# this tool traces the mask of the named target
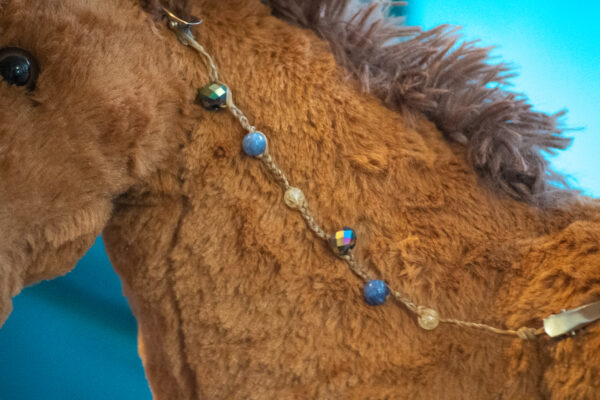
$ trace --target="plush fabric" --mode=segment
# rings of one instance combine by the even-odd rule
[[[574,336],[555,340],[542,337],[529,341],[443,324],[429,333],[419,328],[413,315],[392,301],[375,308],[362,302],[361,282],[307,229],[302,218],[284,205],[282,192],[258,163],[241,151],[242,128],[227,112],[210,113],[193,104],[197,88],[207,82],[207,72],[196,53],[180,44],[161,19],[154,2],[108,0],[103,2],[8,0],[0,2],[0,46],[22,47],[36,56],[43,72],[33,93],[0,81],[0,309],[3,322],[10,311],[10,299],[25,285],[65,273],[101,233],[140,327],[140,350],[155,399],[306,398],[474,398],[595,398],[600,380],[600,325],[591,325]],[[405,98],[388,101],[377,86],[368,94],[332,45],[317,34],[273,16],[271,8],[257,0],[202,1],[170,3],[206,20],[196,31],[197,38],[212,53],[239,106],[268,136],[273,156],[294,184],[302,188],[317,219],[329,231],[352,225],[359,239],[355,253],[361,263],[421,304],[436,308],[441,315],[512,328],[524,325],[539,327],[544,316],[600,299],[600,201],[575,195],[561,204],[529,201],[548,189],[545,172],[502,175],[505,153],[490,145],[500,172],[481,173],[469,144],[442,130],[451,122],[407,100],[408,113],[399,113]],[[538,136],[525,125],[521,141],[501,137],[524,160],[535,160],[545,141],[526,138],[554,138],[555,125],[537,125]],[[469,121],[454,121],[468,142],[474,140]],[[277,15],[293,19],[282,3],[272,2]],[[504,193],[516,178],[524,192]],[[501,126],[493,115],[476,108],[481,117]]]
[[[477,46],[475,41],[467,42],[457,33],[457,29],[443,25],[425,32],[416,27],[409,27],[381,14],[386,9],[377,2],[367,7],[357,8],[351,0],[270,0],[276,13],[295,23],[312,28],[322,37],[329,41],[337,60],[358,79],[364,90],[375,93],[391,108],[402,112],[410,121],[415,113],[425,113],[448,139],[463,144],[467,150],[467,157],[484,182],[503,191],[513,197],[542,206],[554,205],[570,198],[573,193],[567,190],[559,190],[557,186],[568,188],[565,178],[551,170],[542,153],[566,148],[571,140],[563,135],[562,111],[552,115],[532,110],[524,95],[509,91],[510,79],[515,76],[511,66],[493,59],[489,55],[490,48]]]

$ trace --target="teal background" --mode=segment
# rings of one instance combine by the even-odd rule
[[[600,7],[598,2],[576,0],[571,2],[514,0],[502,1],[469,0],[457,1],[427,0],[411,2],[407,23],[431,28],[443,23],[463,26],[465,35],[469,40],[479,38],[484,46],[497,45],[498,47],[492,54],[501,55],[503,59],[518,66],[519,76],[513,80],[515,91],[526,93],[537,110],[548,112],[554,112],[566,108],[569,112],[566,120],[569,126],[583,129],[567,133],[575,139],[574,144],[567,150],[552,158],[555,168],[570,176],[573,186],[583,189],[586,194],[600,196],[600,162],[597,157],[600,146],[600,25],[597,19]]]
[[[120,282],[111,269],[100,238],[74,270],[66,276],[25,289],[14,301],[14,311],[0,332],[0,400],[129,399],[150,399],[151,395],[137,354],[136,323],[122,294]],[[500,46],[494,53],[519,65],[520,76],[514,80],[515,90],[527,93],[538,110],[553,112],[566,107],[569,111],[567,121],[570,126],[583,127],[581,131],[570,133],[577,139],[572,147],[552,160],[556,168],[570,175],[575,185],[591,195],[600,196],[600,164],[596,156],[600,147],[600,81],[598,65],[600,61],[600,25],[596,22],[600,6],[588,1],[576,1],[565,3],[538,1],[508,1],[494,2],[479,0],[454,1],[412,1],[408,14],[408,23],[430,28],[439,23],[450,23],[465,26],[464,33],[468,39],[481,38],[484,45],[495,44]]]

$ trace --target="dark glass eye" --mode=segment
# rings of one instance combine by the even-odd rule
[[[13,47],[8,47],[0,49],[0,74],[3,79],[10,84],[18,86],[25,86],[28,90],[33,90],[39,73],[39,67],[36,58],[25,50]]]

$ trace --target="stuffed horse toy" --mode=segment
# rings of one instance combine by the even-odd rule
[[[269,399],[273,398],[376,399],[422,398],[469,399],[590,399],[600,397],[600,326],[597,322],[600,294],[600,202],[568,188],[542,155],[568,146],[560,116],[533,111],[525,98],[506,89],[511,73],[503,64],[489,64],[488,50],[464,41],[446,26],[422,33],[381,17],[379,4],[358,7],[347,0],[234,0],[156,1],[0,0],[0,323],[11,311],[11,300],[24,286],[67,273],[101,233],[139,326],[139,350],[155,399]]]

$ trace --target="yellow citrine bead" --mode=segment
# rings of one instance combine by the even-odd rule
[[[432,330],[436,328],[439,324],[439,317],[438,313],[434,310],[429,308],[423,307],[419,307],[418,311],[418,322],[421,327],[426,330]]]
[[[284,200],[287,206],[293,209],[298,209],[306,205],[306,200],[302,191],[302,190],[296,187],[289,187],[286,191],[284,196]]]

